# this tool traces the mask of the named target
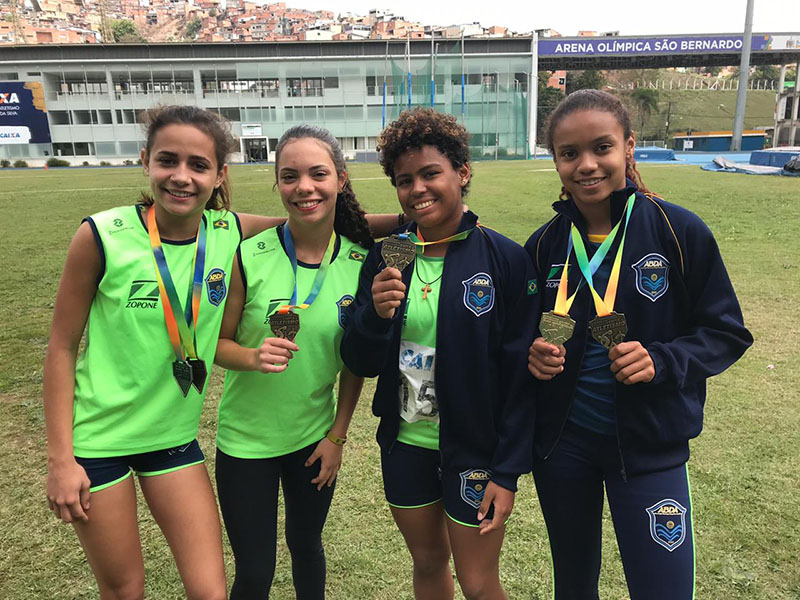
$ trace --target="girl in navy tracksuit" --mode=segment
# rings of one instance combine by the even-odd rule
[[[417,109],[404,113],[381,134],[382,166],[396,188],[403,212],[414,221],[400,231],[418,244],[413,262],[401,270],[387,266],[381,256],[383,242],[370,251],[361,272],[357,295],[341,345],[343,361],[356,375],[379,377],[372,410],[381,420],[377,436],[381,448],[385,495],[413,558],[415,598],[453,599],[454,590],[449,560],[452,549],[459,583],[466,599],[504,600],[497,569],[505,522],[512,508],[518,477],[531,467],[534,403],[532,396],[534,381],[526,369],[526,357],[538,312],[538,290],[528,255],[519,245],[493,231],[479,226],[475,214],[463,211],[462,198],[470,182],[468,133],[453,117],[427,109]]]
[[[634,141],[628,114],[617,97],[595,90],[582,90],[569,95],[552,113],[548,126],[549,145],[563,186],[562,199],[553,205],[557,215],[533,234],[525,245],[538,271],[544,312],[555,308],[559,287],[567,283],[567,297],[575,296],[567,314],[576,322],[571,338],[559,347],[537,338],[529,350],[529,370],[540,381],[535,439],[534,476],[551,543],[557,600],[598,598],[603,490],[605,486],[631,600],[689,600],[694,594],[694,545],[688,475],[689,440],[701,432],[707,378],[720,373],[736,361],[752,342],[715,241],[707,226],[693,213],[655,197],[642,184],[633,162]],[[625,315],[627,335],[609,350],[594,339],[588,323],[606,310],[596,302],[587,282],[586,270],[601,300],[618,279],[616,298],[610,310]],[[586,263],[598,253],[606,256],[595,264]],[[619,266],[613,266],[621,245]],[[584,259],[579,261],[578,250],[585,249]]]

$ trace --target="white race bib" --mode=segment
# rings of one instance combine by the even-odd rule
[[[432,348],[403,340],[400,345],[399,362],[400,378],[399,401],[399,409],[401,417],[408,423],[426,420],[439,423],[438,403],[436,398],[434,378],[436,350]]]

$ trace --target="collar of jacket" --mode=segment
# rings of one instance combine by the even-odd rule
[[[615,191],[610,196],[611,223],[615,223],[620,220],[624,211],[625,205],[631,193],[636,193],[638,189],[632,180],[626,178],[626,187]],[[585,219],[572,198],[570,197],[566,200],[559,200],[552,205],[553,209],[559,214],[564,216],[576,225],[579,231],[585,234],[586,226]]]
[[[468,210],[467,212],[463,213],[461,220],[457,229],[453,235],[476,227],[478,222],[478,216],[473,212]],[[407,231],[417,233],[417,225],[415,222],[411,222],[407,227]]]

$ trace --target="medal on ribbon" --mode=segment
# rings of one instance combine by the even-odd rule
[[[336,243],[336,234],[333,230],[321,262],[315,276],[310,293],[302,304],[297,304],[298,295],[297,280],[297,258],[296,251],[288,222],[283,227],[283,236],[284,246],[292,266],[294,277],[294,288],[289,304],[280,307],[277,312],[273,313],[269,318],[270,329],[275,337],[283,338],[293,342],[300,329],[300,317],[296,310],[301,310],[310,307],[319,294],[329,269]]]
[[[573,335],[575,322],[568,313],[580,287],[568,298],[567,293],[569,260],[573,247],[579,267],[595,301],[597,315],[589,324],[594,339],[608,348],[621,342],[627,333],[627,327],[624,315],[613,311],[620,271],[622,254],[628,223],[636,196],[632,194],[626,203],[625,225],[606,291],[605,300],[600,297],[593,285],[593,276],[603,262],[619,232],[623,219],[616,224],[589,261],[583,241],[576,227],[572,224],[568,243],[567,254],[561,276],[554,310],[544,313],[540,322],[540,329],[543,339],[549,343],[556,345],[562,344]]]
[[[416,253],[416,249],[415,245],[410,239],[408,233],[402,233],[393,235],[382,242],[381,251],[381,255],[387,268],[395,268],[402,271],[414,260]]]
[[[474,228],[454,234],[441,240],[429,241],[425,241],[418,228],[416,234],[402,233],[393,235],[382,242],[381,251],[381,255],[387,268],[392,267],[402,271],[415,259],[417,248],[420,248],[423,253],[426,246],[448,243],[465,239],[470,235]]]
[[[572,249],[572,242],[571,237],[568,241],[567,254],[562,271],[555,303],[554,309],[543,314],[540,320],[539,328],[541,335],[545,342],[557,346],[563,344],[571,338],[574,332],[575,322],[568,314],[578,290],[571,297],[567,298],[568,286],[568,272],[569,260]]]
[[[186,397],[191,386],[195,387],[198,393],[202,393],[207,376],[207,372],[204,361],[198,357],[196,338],[197,321],[202,293],[202,286],[205,263],[207,230],[205,221],[202,217],[198,226],[192,272],[193,276],[188,291],[185,306],[183,310],[166,260],[157,225],[154,205],[148,207],[146,216],[148,233],[153,254],[160,297],[169,337],[176,357],[173,363],[173,375],[184,397]]]
[[[635,195],[631,194],[627,202],[625,212],[625,225],[620,242],[612,267],[604,297],[600,296],[593,284],[593,275],[597,268],[592,269],[592,262],[600,255],[596,263],[598,267],[607,253],[610,246],[609,240],[615,237],[622,220],[618,223],[595,254],[592,261],[588,260],[585,246],[581,237],[574,225],[571,229],[571,238],[574,245],[577,262],[592,295],[594,302],[597,316],[590,321],[589,325],[593,338],[608,349],[622,342],[627,334],[627,323],[624,314],[613,311],[619,282],[621,264],[628,224],[635,200]]]
[[[286,339],[293,342],[300,328],[300,320],[298,314],[293,312],[288,311],[284,313],[278,312],[273,313],[269,318],[270,329],[275,337]]]

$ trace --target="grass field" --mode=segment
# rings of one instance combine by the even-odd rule
[[[707,173],[696,167],[653,165],[640,168],[648,187],[700,214],[716,235],[756,343],[738,364],[710,382],[704,433],[693,444],[690,464],[697,545],[697,598],[702,599],[790,600],[800,598],[800,510],[800,410],[800,350],[797,311],[800,304],[800,179]],[[7,264],[0,288],[0,393],[0,599],[97,598],[94,581],[73,531],[55,521],[44,502],[45,444],[41,394],[42,366],[58,279],[69,240],[83,216],[134,200],[145,181],[139,169],[71,169],[43,171],[0,171],[0,203],[5,213],[0,252]],[[373,386],[368,382],[354,421],[326,533],[329,599],[411,599],[410,560],[383,499],[374,433],[377,423],[368,410]],[[485,223],[521,242],[551,214],[550,206],[560,187],[550,162],[477,163],[469,203]],[[511,599],[549,599],[551,570],[547,540],[530,476],[521,479],[515,512],[509,524],[501,565],[502,578]],[[141,510],[148,598],[170,600],[182,597],[182,588],[166,544],[146,509]],[[273,175],[264,167],[232,168],[236,210],[280,215],[280,202],[272,187]],[[371,212],[398,212],[393,190],[376,165],[352,165],[351,176],[364,206]],[[610,521],[606,515],[601,598],[628,598]],[[213,456],[215,409],[220,393],[220,373],[216,371],[201,424],[200,441],[207,454]],[[293,598],[286,547],[280,545],[278,570],[272,597],[278,600]]]

